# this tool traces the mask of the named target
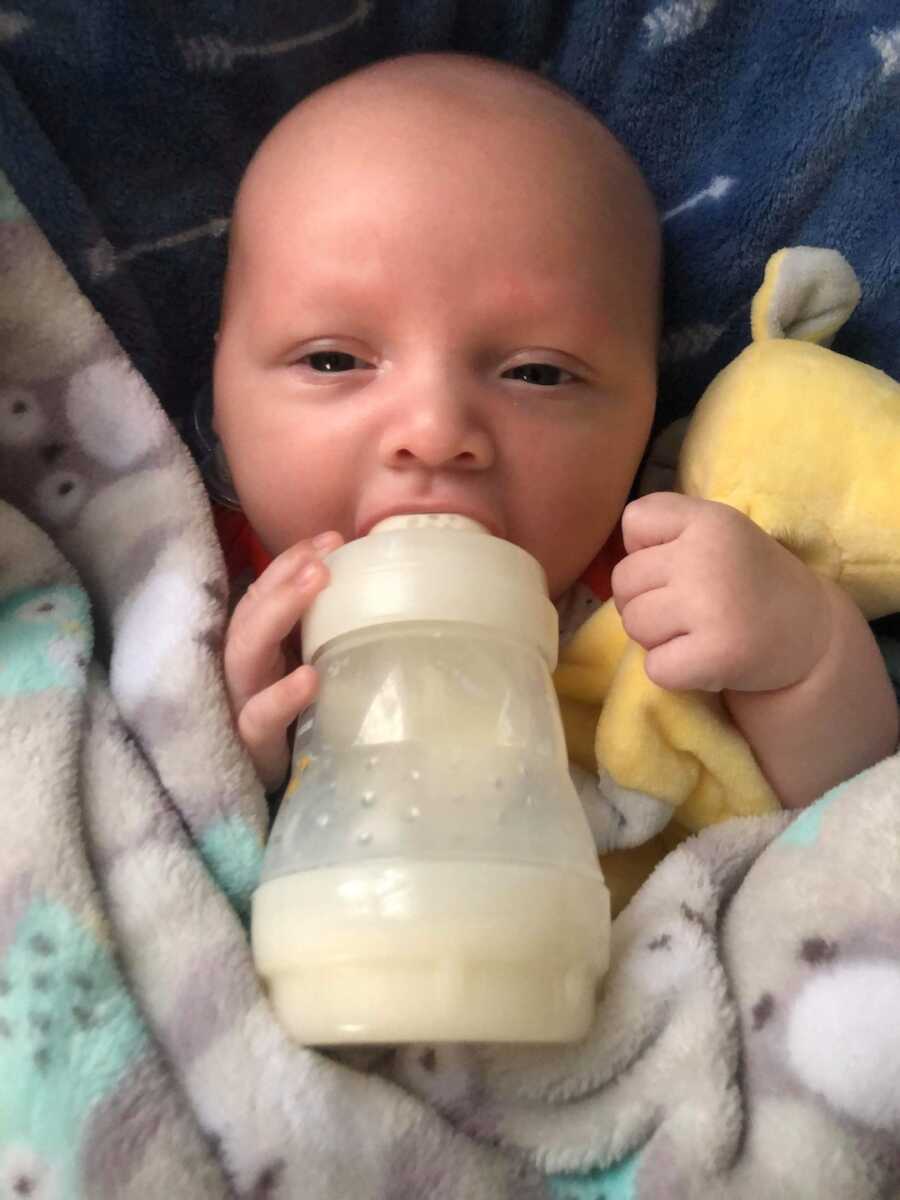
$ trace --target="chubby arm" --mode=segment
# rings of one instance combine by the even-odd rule
[[[733,719],[750,744],[763,772],[786,807],[799,807],[895,750],[898,733],[897,703],[871,630],[850,599],[835,584],[821,579],[750,520],[729,506],[670,493],[655,493],[627,506],[622,523],[627,556],[612,573],[613,594],[627,633],[647,649],[646,670],[652,681],[670,690],[697,689],[721,693]]]
[[[823,592],[823,609],[829,620],[822,653],[806,676],[788,687],[766,692],[725,690],[723,698],[734,722],[752,747],[760,767],[786,808],[801,807],[811,802],[836,783],[846,779],[896,751],[899,733],[897,702],[885,665],[869,626],[849,596],[831,581],[818,580]]]

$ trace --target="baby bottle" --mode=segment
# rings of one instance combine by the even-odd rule
[[[558,652],[558,624],[542,568],[528,553],[459,515],[428,514],[390,518],[327,557],[331,578],[303,621],[303,656],[321,675],[317,701],[299,720],[290,782],[272,830],[252,911],[252,952],[277,1014],[290,1036],[307,1045],[436,1041],[570,1042],[585,1035],[592,1021],[596,984],[609,962],[609,900],[584,812],[570,778],[561,721],[551,678]]]

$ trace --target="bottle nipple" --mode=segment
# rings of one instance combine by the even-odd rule
[[[482,524],[470,518],[454,513],[416,513],[412,514],[401,514],[386,518],[375,525],[369,532],[373,534],[406,529],[436,529],[459,530],[486,533],[488,532]]]

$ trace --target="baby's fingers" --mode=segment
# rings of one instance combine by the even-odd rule
[[[225,646],[225,672],[234,708],[239,709],[254,695],[275,682],[284,669],[283,643],[303,616],[318,593],[326,584],[329,577],[327,567],[316,558],[311,557],[297,568],[264,590],[254,591],[259,585],[253,584],[234,611]]]
[[[621,525],[623,541],[628,555],[645,548],[674,542],[708,502],[672,492],[658,492],[649,494],[629,503],[622,514]]]
[[[638,595],[620,609],[623,628],[630,638],[649,651],[689,632],[688,624],[674,602],[671,589],[661,587]]]
[[[318,688],[318,674],[311,666],[303,665],[249,699],[237,715],[238,733],[268,791],[280,786],[288,767],[287,729],[302,711],[312,702]]]
[[[335,531],[329,531],[312,538],[298,542],[280,554],[270,563],[248,591],[257,597],[264,596],[277,587],[297,575],[308,562],[326,555],[340,546],[344,539]]]
[[[727,661],[704,645],[696,635],[683,634],[656,646],[648,651],[644,665],[647,676],[654,683],[668,691],[700,690],[710,692],[721,692],[725,686],[725,677],[727,670]]]
[[[655,546],[642,549],[628,555],[615,566],[610,580],[615,604],[620,614],[631,601],[640,595],[665,586],[671,579],[673,572],[671,548],[667,546]]]

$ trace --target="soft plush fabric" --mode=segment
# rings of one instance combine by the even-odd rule
[[[866,296],[834,347],[890,373],[898,374],[897,97],[900,34],[894,0],[786,5],[779,0],[607,0],[268,1],[31,0],[0,12],[0,165],[13,185],[0,190],[0,1193],[77,1200],[146,1200],[151,1196],[400,1200],[801,1198],[875,1200],[900,1188],[898,762],[890,759],[788,824],[783,815],[724,824],[674,850],[614,924],[613,962],[587,1043],[561,1052],[422,1047],[343,1062],[287,1043],[253,974],[244,924],[267,825],[263,797],[229,721],[218,658],[225,613],[224,570],[201,483],[164,410],[185,433],[195,395],[206,383],[232,189],[258,137],[301,95],[359,63],[408,49],[472,49],[544,69],[591,105],[635,148],[664,210],[668,273],[663,419],[685,409],[745,341],[747,306],[768,253],[788,242],[838,246],[853,263]]]
[[[791,1197],[878,1200],[900,1187],[900,1042],[896,1014],[900,998],[900,761],[891,759],[825,797],[792,823],[783,814],[720,824],[672,851],[613,924],[612,959],[588,1039],[574,1047],[417,1047],[337,1058],[292,1045],[278,1026],[253,971],[246,922],[267,824],[263,796],[228,717],[219,656],[226,604],[224,565],[199,475],[145,383],[84,299],[12,192],[2,188],[3,303],[19,296],[33,323],[0,340],[0,1124],[0,1193],[84,1200],[146,1200],[150,1196],[346,1200],[562,1200]]]

